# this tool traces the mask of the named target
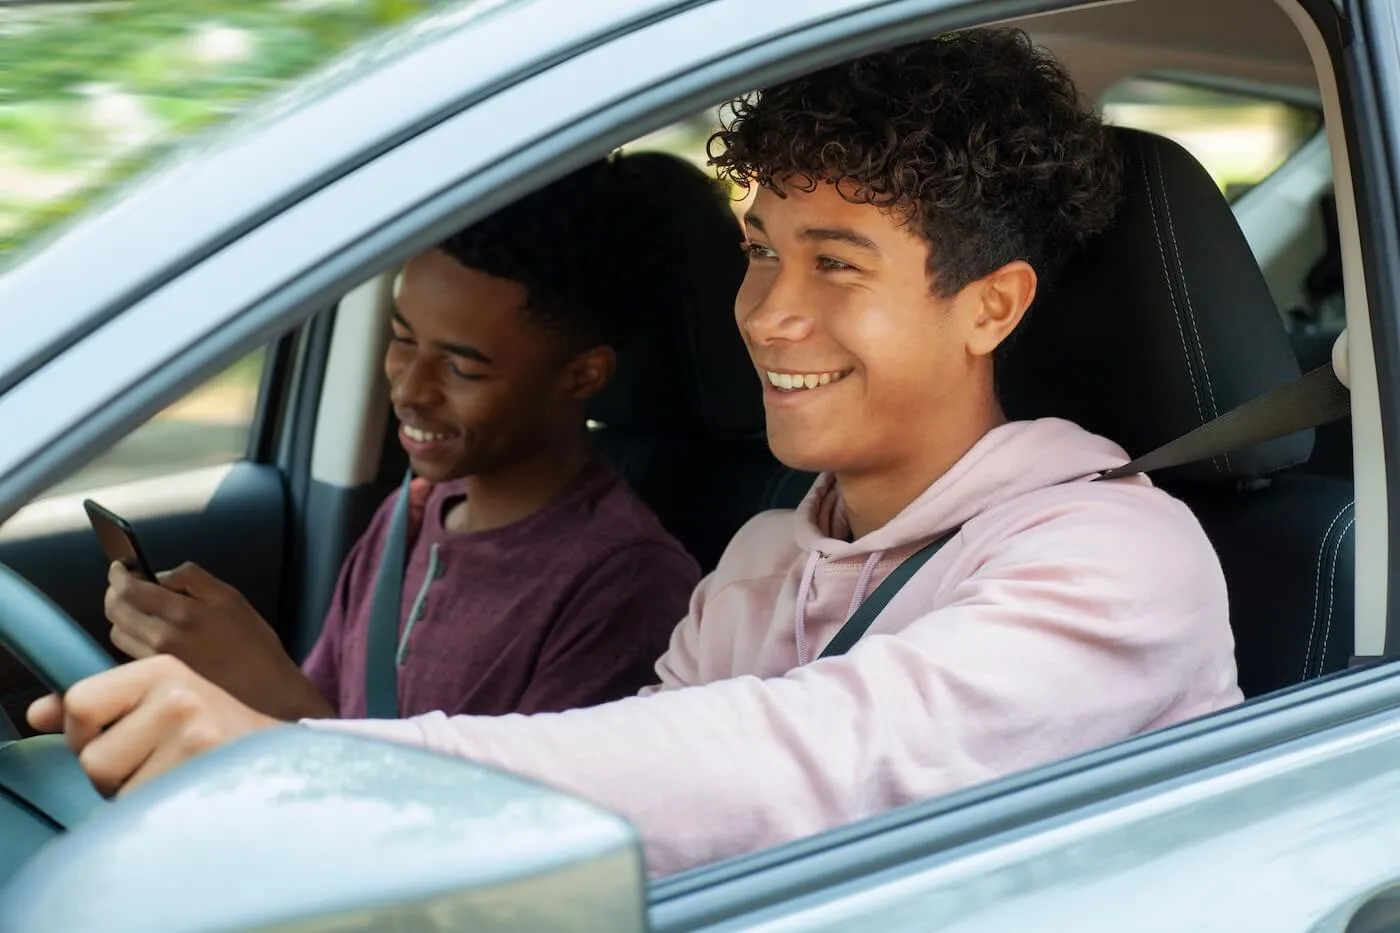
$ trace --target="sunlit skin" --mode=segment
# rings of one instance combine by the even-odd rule
[[[1006,420],[994,394],[992,353],[1020,321],[1035,296],[1036,274],[1026,262],[1012,261],[947,297],[940,296],[929,278],[927,244],[892,212],[845,198],[833,184],[822,183],[809,192],[790,182],[782,195],[760,188],[745,219],[750,266],[736,301],[736,319],[763,384],[769,444],[778,459],[797,469],[834,472],[855,537],[886,524],[967,452],[983,435]],[[768,373],[831,375],[832,382],[788,393],[772,385]]]

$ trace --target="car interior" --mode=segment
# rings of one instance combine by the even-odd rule
[[[1126,200],[1116,227],[1090,244],[1035,306],[1006,357],[1000,388],[1009,417],[1067,417],[1141,454],[1318,366],[1329,366],[1356,299],[1343,289],[1343,258],[1360,250],[1343,239],[1334,184],[1318,73],[1300,29],[1274,0],[1132,0],[1025,19],[1019,23],[1060,58],[1091,101],[1129,79],[1152,76],[1293,105],[1317,114],[1317,129],[1233,201],[1190,148],[1151,128],[1121,122],[1116,130],[1128,165]],[[74,477],[0,526],[0,560],[31,580],[106,645],[103,561],[80,504],[89,496],[130,519],[159,567],[193,560],[240,589],[300,658],[313,643],[341,561],[404,471],[381,370],[393,287],[391,270],[371,279],[260,355],[255,404],[225,462],[189,464],[177,436],[137,476],[89,469],[96,482]],[[713,567],[735,530],[762,509],[795,507],[814,479],[777,463],[765,444],[760,388],[732,320],[732,299],[745,269],[736,225],[734,251],[715,256],[693,251],[672,311],[627,345],[617,379],[590,412],[599,448],[707,570]],[[1348,419],[1153,476],[1196,512],[1221,557],[1229,587],[1241,687],[1252,698],[1347,668],[1358,651],[1355,465],[1363,446]],[[0,706],[23,734],[23,709],[42,690],[21,664],[0,657]],[[693,146],[656,157],[704,160]],[[649,149],[652,135],[623,148]]]

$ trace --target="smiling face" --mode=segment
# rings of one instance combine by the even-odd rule
[[[603,387],[612,373],[612,350],[599,347],[571,356],[558,338],[520,313],[528,298],[523,285],[466,267],[438,249],[411,259],[404,268],[391,327],[393,331],[385,362],[393,406],[400,423],[400,438],[416,474],[436,482],[499,472],[534,456],[546,456],[560,443],[574,440],[583,429],[584,402]]]
[[[957,456],[940,454],[946,446],[959,455],[1002,418],[993,393],[991,352],[1018,322],[1034,290],[1034,275],[1024,263],[1013,263],[945,298],[930,286],[927,243],[885,210],[845,199],[832,184],[822,183],[809,193],[796,184],[784,185],[786,197],[761,187],[746,220],[750,266],[736,302],[736,318],[764,386],[768,439],[775,456],[793,468],[834,472],[841,478],[899,470],[946,469]]]

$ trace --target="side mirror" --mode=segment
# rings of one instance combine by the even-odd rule
[[[639,840],[629,824],[599,808],[521,778],[442,755],[333,732],[289,726],[260,733],[200,757],[108,805],[45,847],[0,891],[0,928],[9,933],[36,931],[176,933],[295,929],[329,933],[375,929],[439,931],[644,931],[645,875]]]

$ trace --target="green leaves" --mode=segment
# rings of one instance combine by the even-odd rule
[[[13,251],[147,165],[161,152],[207,127],[220,122],[361,41],[412,18],[435,4],[428,0],[122,0],[0,8],[0,266]]]

